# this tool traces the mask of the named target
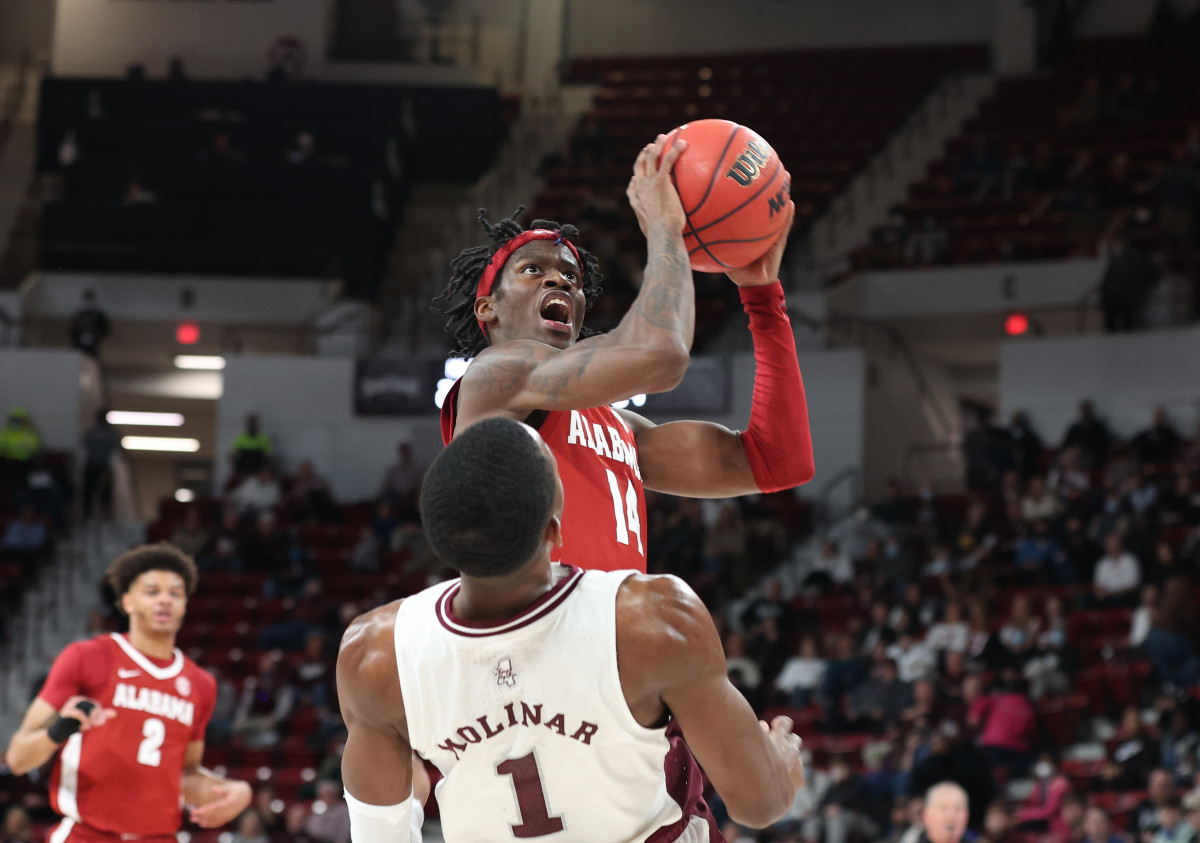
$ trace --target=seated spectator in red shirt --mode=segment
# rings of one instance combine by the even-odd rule
[[[1023,830],[1062,832],[1061,812],[1065,798],[1071,791],[1070,781],[1057,769],[1053,754],[1046,753],[1040,756],[1033,769],[1035,784],[1026,803],[1017,812],[1016,819]]]
[[[979,731],[979,744],[995,765],[1005,768],[1011,776],[1023,775],[1032,760],[1031,745],[1036,723],[1036,715],[1033,707],[1023,690],[1023,682],[1013,669],[1006,668],[1003,675],[1003,684],[996,692],[980,696],[971,703],[968,713],[968,724]]]

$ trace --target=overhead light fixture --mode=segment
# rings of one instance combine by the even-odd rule
[[[140,436],[124,436],[120,442],[125,450],[194,453],[200,449],[200,442],[193,438],[183,438]]]
[[[144,412],[114,411],[109,411],[105,417],[110,424],[119,425],[150,426],[177,427],[184,425],[184,419],[183,415],[176,413]]]
[[[178,488],[174,495],[175,500],[181,503],[189,503],[195,500],[195,495],[193,490],[185,488]]]
[[[207,370],[221,370],[225,368],[226,359],[220,356],[200,355],[177,355],[174,359],[175,367],[182,369]]]

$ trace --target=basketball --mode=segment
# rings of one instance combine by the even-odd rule
[[[692,268],[697,271],[716,273],[747,266],[762,256],[776,240],[786,221],[786,210],[790,189],[790,177],[773,148],[759,135],[747,127],[727,120],[706,119],[685,124],[673,130],[664,149],[668,149],[675,138],[685,139],[689,145],[674,164],[673,178],[687,217],[684,235]]]

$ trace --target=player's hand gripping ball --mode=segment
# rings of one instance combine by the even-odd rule
[[[787,222],[787,207],[790,194],[790,177],[773,148],[760,136],[749,128],[726,120],[706,119],[681,125],[669,134],[663,149],[669,149],[675,137],[687,140],[689,145],[674,164],[673,179],[686,215],[684,235],[692,268],[697,271],[717,273],[750,265],[768,251]]]

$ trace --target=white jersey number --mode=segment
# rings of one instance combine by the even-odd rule
[[[161,763],[161,747],[165,739],[165,725],[161,719],[151,717],[144,720],[143,731],[144,738],[140,744],[137,755],[137,762],[147,766],[158,767]]]
[[[611,469],[606,469],[609,486],[613,497],[614,512],[616,521],[616,537],[619,543],[626,545],[630,545],[630,532],[635,537],[640,555],[645,555],[640,532],[640,522],[638,504],[638,495],[631,479],[628,484],[624,497],[621,493],[618,479]]]
[[[562,831],[565,827],[561,816],[550,816],[540,772],[535,754],[531,752],[521,758],[507,760],[495,766],[499,776],[511,776],[521,820],[519,824],[510,826],[513,836],[521,839],[541,837]]]

